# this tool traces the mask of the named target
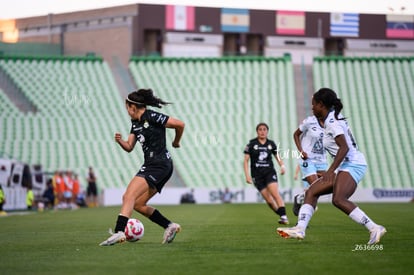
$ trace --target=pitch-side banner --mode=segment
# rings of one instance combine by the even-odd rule
[[[154,196],[150,201],[151,204],[180,204],[183,196],[190,193],[193,197],[196,203],[207,204],[215,204],[222,203],[223,196],[225,192],[224,188],[221,189],[217,188],[169,188],[167,187],[162,190],[162,193]],[[386,189],[358,188],[351,198],[352,201],[359,202],[371,202],[375,203],[382,202],[410,202],[414,197],[414,189]],[[230,188],[231,198],[231,203],[264,203],[264,200],[254,187],[249,186],[245,188]],[[125,190],[121,189],[104,189],[102,196],[102,204],[107,206],[112,205],[122,205],[122,196]],[[292,203],[295,195],[303,191],[301,188],[295,188],[291,189],[281,189],[280,192],[285,202]],[[324,203],[331,203],[331,194],[320,197],[319,202]]]

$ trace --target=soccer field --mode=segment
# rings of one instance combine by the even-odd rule
[[[12,215],[0,218],[0,262],[1,274],[305,274],[412,274],[414,267],[412,256],[414,252],[414,204],[363,204],[359,205],[370,217],[387,228],[388,232],[373,250],[365,250],[369,235],[365,228],[355,223],[344,214],[329,204],[321,204],[310,224],[305,240],[301,241],[281,238],[275,232],[278,217],[264,204],[189,205],[167,206],[158,206],[158,209],[168,217],[181,224],[183,230],[170,245],[161,245],[163,230],[142,216],[134,213],[134,217],[142,220],[145,226],[145,235],[143,239],[135,243],[118,244],[110,247],[101,247],[97,245],[108,236],[107,229],[113,226],[120,207],[107,207],[54,212],[48,211],[26,215]],[[291,205],[287,205],[291,225],[297,221],[291,212]]]

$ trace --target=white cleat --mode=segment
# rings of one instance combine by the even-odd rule
[[[179,233],[181,230],[181,228],[179,224],[174,223],[170,223],[168,227],[165,230],[163,238],[162,244],[169,243],[171,243],[174,239],[177,233]]]
[[[382,226],[380,225],[371,231],[370,232],[370,238],[368,242],[368,245],[370,245],[378,243],[383,235],[387,232],[385,228],[385,227]]]
[[[293,238],[297,239],[302,240],[305,238],[305,232],[301,229],[298,227],[284,228],[280,227],[282,228],[277,228],[277,233],[282,237],[287,239],[289,238]]]
[[[109,246],[113,245],[117,243],[122,243],[126,241],[126,237],[124,233],[125,232],[120,231],[114,234],[110,228],[109,232],[111,235],[108,239],[101,243],[100,242],[100,246]]]

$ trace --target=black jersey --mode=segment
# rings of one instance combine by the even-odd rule
[[[130,133],[136,136],[137,140],[141,145],[144,153],[145,163],[153,160],[163,160],[170,159],[170,155],[166,147],[166,130],[165,126],[169,118],[169,116],[147,109],[142,115],[140,120],[131,120],[132,124]]]
[[[251,172],[252,176],[256,175],[257,173],[263,170],[273,170],[274,168],[272,159],[272,155],[277,155],[277,147],[274,141],[267,139],[265,143],[261,144],[257,138],[256,138],[249,141],[244,150],[244,153],[250,155],[250,164]]]

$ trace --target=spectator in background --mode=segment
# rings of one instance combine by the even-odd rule
[[[5,195],[3,189],[2,190],[2,185],[0,185],[0,216],[4,216],[8,214],[3,210],[3,206],[6,201]]]
[[[192,204],[196,203],[194,196],[194,189],[191,189],[190,192],[185,193],[181,196],[181,200],[179,201],[183,204],[184,203],[194,203]]]
[[[88,207],[96,207],[98,206],[97,201],[97,193],[98,193],[96,181],[97,179],[92,167],[89,167],[89,171],[87,177],[87,183],[88,181],[87,190],[87,201]]]
[[[77,199],[78,196],[80,191],[80,186],[77,174],[74,174],[72,180],[72,192],[71,207],[72,209],[76,209],[78,208]]]
[[[65,187],[64,181],[62,175],[63,174],[59,171],[56,171],[53,177],[52,182],[54,188],[55,200],[55,206],[58,208],[62,208],[64,200],[63,195]]]
[[[29,186],[27,188],[26,198],[26,202],[27,208],[28,210],[32,210],[33,208],[34,203],[35,201],[34,194],[32,190],[32,188],[33,187]]]
[[[53,185],[53,180],[51,179],[50,178],[47,182],[47,186],[45,192],[44,190],[43,196],[42,196],[46,204],[46,208],[53,209],[55,201],[55,197]]]
[[[71,208],[72,197],[73,181],[72,176],[72,172],[70,171],[66,171],[66,172],[63,179],[64,179],[64,199],[63,208]]]

